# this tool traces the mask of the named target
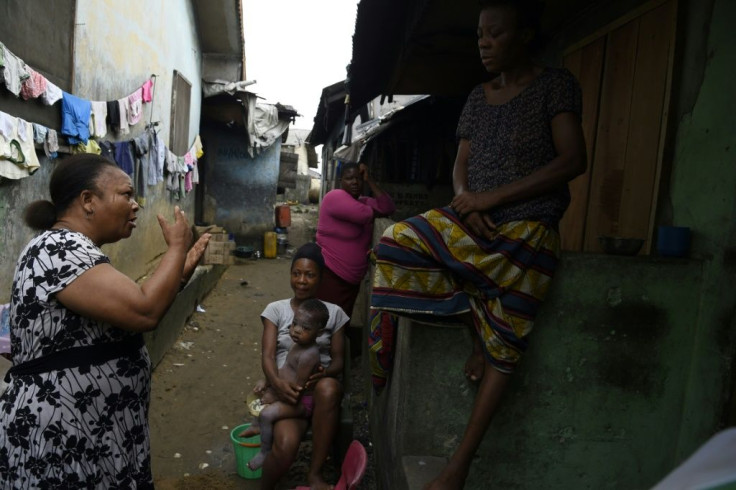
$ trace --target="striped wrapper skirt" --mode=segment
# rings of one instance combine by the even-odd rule
[[[531,332],[536,314],[547,293],[558,261],[560,240],[557,231],[547,224],[536,221],[513,221],[498,226],[493,240],[476,237],[464,226],[457,215],[449,208],[439,208],[395,224],[386,230],[375,250],[376,265],[371,298],[371,333],[368,341],[373,384],[378,391],[384,386],[392,366],[394,342],[399,315],[435,324],[441,316],[448,317],[470,312],[484,348],[486,359],[500,372],[511,373],[527,346],[527,336]]]

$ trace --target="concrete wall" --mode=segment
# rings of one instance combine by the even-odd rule
[[[142,0],[127,2],[122,10],[119,2],[79,0],[77,6],[74,64],[74,83],[72,91],[77,96],[91,100],[107,100],[121,98],[140,86],[152,73],[157,75],[153,104],[144,104],[144,117],[147,122],[153,110],[153,121],[160,121],[160,135],[169,145],[169,126],[171,110],[171,85],[174,68],[179,71],[192,83],[189,138],[192,143],[198,131],[201,90],[198,45],[190,1],[170,0],[153,4]],[[0,186],[0,259],[0,300],[7,300],[16,259],[33,232],[22,224],[22,211],[29,202],[47,197],[48,178],[54,164],[42,156],[40,170],[30,177],[16,182],[4,181]],[[103,247],[113,263],[134,280],[145,275],[166,248],[155,215],[160,213],[167,217],[173,216],[173,206],[179,204],[193,217],[194,201],[191,194],[182,202],[171,202],[162,184],[148,189],[146,208],[139,213],[138,226],[131,239]],[[145,124],[141,121],[130,134],[118,139],[131,139],[141,133]],[[114,140],[114,135],[109,133],[105,139]],[[46,22],[53,23],[55,19],[48,17]],[[59,111],[58,103],[51,109]]]
[[[144,121],[133,127],[130,134],[117,138],[129,140],[141,133],[152,115],[153,121],[159,121],[159,134],[169,147],[172,79],[174,69],[180,72],[192,83],[188,137],[192,143],[199,130],[201,98],[200,51],[191,2],[187,0],[167,0],[163,2],[130,1],[123,4],[115,1],[77,0],[76,5],[72,93],[88,100],[114,100],[128,95],[153,74],[157,74],[153,104],[144,104]],[[32,200],[48,198],[48,180],[55,163],[40,155],[41,169],[29,178],[12,182],[4,180],[0,185],[0,301],[8,302],[13,272],[18,255],[33,234],[22,222],[22,211]],[[166,248],[156,217],[159,212],[171,220],[174,205],[180,205],[192,219],[194,215],[194,200],[192,192],[183,201],[171,201],[162,184],[147,189],[146,206],[139,213],[138,225],[131,239],[103,247],[115,267],[136,281],[151,271]],[[193,301],[182,303],[182,295],[159,328],[160,335],[168,336],[167,342],[173,341],[184,322],[180,317],[186,318],[194,308]],[[199,288],[212,282],[198,273],[198,278],[191,287],[198,292],[192,296],[200,298],[205,293]],[[153,352],[165,350],[170,344],[151,342],[158,334],[150,334],[149,347]],[[40,18],[54,29],[59,29],[51,13]],[[109,133],[104,139],[116,140],[114,133]],[[222,273],[215,271],[211,277],[215,280]],[[16,54],[23,59],[23,51],[16,49]],[[47,110],[60,111],[58,104]]]
[[[612,488],[642,489],[649,488],[681,460],[678,447],[690,431],[682,417],[684,407],[693,402],[701,407],[701,418],[707,418],[712,432],[716,424],[711,414],[703,413],[705,388],[694,390],[689,387],[690,367],[700,356],[697,344],[704,340],[696,333],[700,311],[692,306],[692,291],[702,286],[702,263],[698,261],[565,254],[551,294],[539,314],[529,350],[515,375],[473,464],[466,489],[483,489],[491,482],[494,488],[527,489]],[[385,488],[401,489],[402,472],[415,473],[413,456],[420,456],[438,466],[450,455],[463,432],[476,391],[464,378],[463,365],[472,345],[469,331],[462,327],[439,327],[405,321],[399,333],[399,364],[387,393],[375,398],[374,435],[383,430],[397,435],[388,448],[375,439],[376,453],[396,452],[394,473],[386,476]],[[706,372],[721,382],[729,349],[725,345],[707,360]]]
[[[734,374],[736,355],[736,299],[730,286],[736,273],[736,191],[734,94],[731,89],[736,63],[736,33],[730,23],[736,16],[736,3],[729,0],[698,1],[680,1],[676,61],[674,73],[669,144],[657,223],[690,226],[693,230],[693,245],[690,259],[564,254],[551,294],[540,313],[531,341],[531,345],[474,462],[466,488],[552,489],[585,488],[650,488],[722,427],[736,424]],[[418,481],[440,468],[462,435],[474,393],[461,374],[470,346],[470,336],[464,329],[435,327],[405,322],[400,330],[397,369],[386,392],[372,401],[372,430],[383,488],[420,488]]]
[[[203,140],[207,142],[209,153],[205,169],[204,190],[204,220],[209,224],[216,224],[223,227],[230,233],[234,234],[238,245],[251,245],[260,250],[263,246],[263,232],[272,231],[275,224],[274,208],[276,201],[276,191],[278,178],[281,144],[279,139],[270,147],[250,158],[244,132],[216,127],[204,127],[203,132]]]

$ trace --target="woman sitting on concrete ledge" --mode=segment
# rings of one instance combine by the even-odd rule
[[[436,322],[439,316],[470,325],[474,333],[474,345],[464,369],[469,379],[480,383],[464,436],[441,474],[426,487],[430,490],[463,488],[473,459],[513,371],[526,347],[536,314],[547,293],[556,266],[559,250],[558,224],[570,201],[567,182],[585,171],[586,156],[581,126],[581,94],[579,84],[567,70],[539,67],[530,59],[537,36],[540,15],[534,0],[491,0],[483,3],[478,24],[478,43],[481,61],[493,78],[477,86],[469,95],[458,124],[457,135],[459,143],[453,174],[455,196],[448,207],[436,209],[388,227],[376,249],[376,270],[373,283],[370,349],[373,380],[377,390],[384,386],[391,367],[398,314]]]

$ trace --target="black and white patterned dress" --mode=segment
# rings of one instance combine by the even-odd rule
[[[149,435],[147,418],[150,393],[150,359],[144,346],[133,354],[98,365],[89,365],[34,374],[13,376],[7,390],[0,398],[0,489],[52,488],[57,489],[119,489],[152,488]],[[65,230],[49,230],[32,239],[22,253],[18,262],[12,287],[10,328],[13,360],[16,364],[70,348],[118,341],[130,336],[128,332],[81,316],[67,309],[56,300],[56,294],[90,268],[110,261],[85,235]]]

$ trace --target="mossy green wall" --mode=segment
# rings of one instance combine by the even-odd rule
[[[733,89],[733,81],[736,76],[736,30],[732,27],[736,15],[736,2],[729,0],[716,0],[713,4],[711,20],[706,31],[704,49],[696,54],[704,64],[702,80],[691,110],[683,114],[678,123],[669,191],[672,208],[672,224],[691,227],[693,231],[693,255],[703,259],[703,277],[701,286],[691,300],[692,308],[699,312],[692,339],[694,354],[689,368],[688,397],[683,408],[682,431],[677,454],[683,458],[715,427],[722,423],[736,423],[736,416],[728,411],[729,401],[734,395],[734,354],[736,339],[734,317],[736,298],[732,285],[736,276],[736,133],[736,95]]]

